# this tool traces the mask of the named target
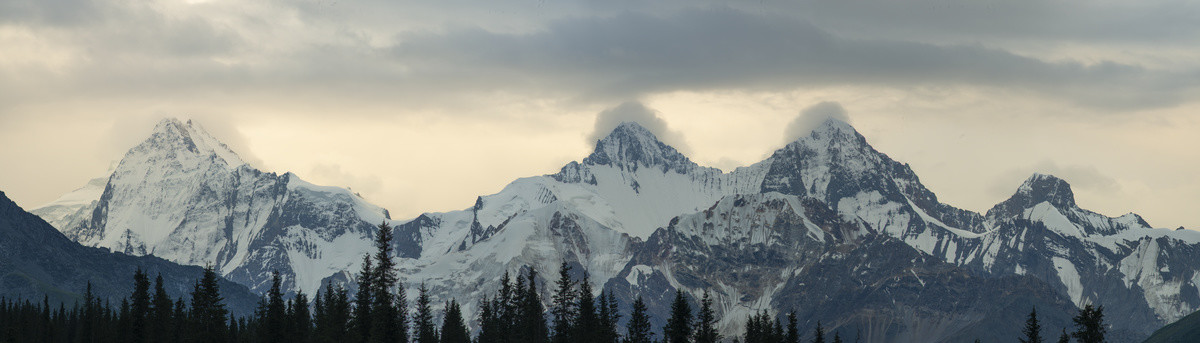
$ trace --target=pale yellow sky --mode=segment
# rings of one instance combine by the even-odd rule
[[[1112,216],[1136,211],[1155,226],[1200,228],[1200,148],[1200,97],[1200,23],[1164,14],[1200,10],[1200,5],[1168,1],[1064,2],[988,2],[946,8],[934,0],[852,6],[832,2],[736,3],[694,1],[598,2],[455,1],[434,3],[401,1],[151,1],[147,2],[14,0],[0,6],[0,159],[0,188],[27,209],[41,205],[99,175],[164,117],[194,118],[259,168],[277,173],[291,171],[314,183],[352,187],[399,218],[469,207],[477,195],[494,193],[516,178],[550,173],[589,154],[598,113],[627,101],[639,101],[656,112],[685,153],[698,163],[726,169],[759,161],[786,142],[784,129],[803,109],[826,100],[842,104],[854,126],[879,150],[910,165],[943,202],[981,212],[1005,198],[1033,171],[1053,173],[1072,183],[1081,206]]]

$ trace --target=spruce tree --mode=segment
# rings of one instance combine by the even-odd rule
[[[832,343],[843,343],[843,341],[841,338],[839,333],[835,331],[835,334]]]
[[[519,343],[545,343],[549,341],[549,331],[545,316],[545,310],[541,301],[541,295],[537,283],[537,272],[531,267],[527,267],[528,270],[524,284],[524,289],[519,292],[523,293],[519,296],[520,305],[517,310],[519,318],[514,325],[516,331],[514,334],[515,341]]]
[[[650,343],[654,342],[654,334],[651,330],[651,326],[647,312],[647,307],[640,295],[633,303],[629,321],[627,324],[627,334],[624,343]]]
[[[787,326],[787,330],[785,338],[785,343],[800,343],[799,331],[798,328],[796,315],[794,311],[788,313],[787,318],[788,323]]]
[[[1058,343],[1070,343],[1070,335],[1066,332],[1064,328],[1058,340]]]
[[[439,343],[437,328],[434,323],[433,315],[430,303],[431,301],[428,294],[428,290],[424,284],[421,284],[417,301],[417,306],[415,316],[414,314],[415,338],[414,343]]]
[[[369,341],[373,322],[371,318],[373,280],[374,274],[373,267],[370,255],[364,255],[360,272],[357,278],[357,291],[355,295],[355,301],[353,323],[353,329],[356,336],[356,341],[360,343],[365,343]]]
[[[1033,308],[1029,314],[1024,328],[1022,332],[1024,336],[1018,339],[1022,343],[1044,343],[1040,335],[1041,328],[1037,317],[1036,308]]]
[[[117,329],[116,336],[119,341],[126,342],[131,341],[130,305],[127,298],[122,298],[121,305],[116,320]],[[41,337],[43,342],[48,342],[52,341],[52,333],[50,329],[50,317],[47,296],[44,300],[43,313],[43,319],[41,325]]]
[[[302,343],[311,342],[312,320],[311,313],[307,296],[303,291],[297,291],[296,295],[293,299],[289,319],[291,325],[288,326],[290,329],[289,335],[293,338],[291,342]]]
[[[772,328],[771,333],[769,336],[769,342],[782,342],[785,338],[784,328],[780,322],[777,318],[771,318]]]
[[[678,289],[671,307],[671,316],[663,328],[664,336],[664,343],[687,343],[692,335],[692,313],[682,290]]]
[[[501,342],[500,325],[500,321],[496,313],[498,301],[494,298],[485,297],[480,300],[479,307],[478,320],[480,327],[479,333],[477,337],[477,343],[497,343]]]
[[[134,278],[134,290],[131,296],[130,311],[128,320],[130,325],[129,342],[134,343],[139,343],[146,342],[148,331],[148,319],[150,312],[150,298],[149,289],[150,285],[147,275],[139,268],[135,271]]]
[[[716,326],[716,318],[713,307],[713,302],[709,290],[706,289],[701,301],[701,307],[696,322],[695,343],[717,343],[721,338]]]
[[[572,325],[573,335],[574,336],[573,343],[598,343],[602,341],[603,335],[602,328],[593,295],[588,275],[585,271],[584,277],[579,283],[579,292],[576,297],[576,316],[573,321]]]
[[[399,319],[406,316],[401,315],[397,308],[396,298],[392,292],[398,283],[398,279],[392,255],[391,243],[393,235],[393,229],[385,223],[381,223],[378,227],[375,242],[376,252],[374,258],[375,264],[370,289],[372,297],[371,309],[372,317],[372,324],[370,342],[377,343],[389,343],[399,341],[407,341],[407,323],[401,323]]]
[[[1095,307],[1089,304],[1079,311],[1078,315],[1073,318],[1077,330],[1071,335],[1081,343],[1101,343],[1105,341],[1106,329],[1103,319],[1103,306]]]
[[[616,300],[610,291],[608,292],[602,292],[597,302],[600,331],[598,332],[599,342],[608,343],[619,343],[620,338],[617,328],[617,324],[620,318],[619,308]]]
[[[259,342],[266,343],[281,343],[287,341],[288,337],[285,337],[286,305],[284,301],[281,286],[281,274],[277,271],[273,271],[271,285],[268,291],[264,302],[262,303],[263,307],[258,319],[261,327],[258,332],[259,336]]]
[[[319,288],[313,298],[313,331],[312,336],[314,342],[325,342],[326,332],[329,328],[327,314],[327,310],[325,304],[325,297],[323,288]]]
[[[825,342],[824,335],[824,330],[822,326],[820,321],[818,321],[816,327],[814,331],[814,338],[812,342],[815,343],[823,343]]]
[[[571,343],[572,339],[572,332],[571,325],[576,315],[576,305],[575,298],[577,294],[574,288],[574,283],[570,277],[570,267],[565,261],[561,263],[559,271],[559,278],[556,283],[557,288],[552,300],[552,306],[550,311],[553,316],[553,337],[551,341],[554,343]]]
[[[190,335],[187,335],[191,323],[189,317],[189,313],[182,297],[179,297],[175,303],[173,318],[172,341],[178,342],[183,341],[192,341]]]
[[[197,340],[203,342],[223,342],[226,338],[226,321],[228,313],[223,303],[223,299],[220,294],[215,271],[210,265],[204,269],[204,273],[201,279],[195,286],[192,295],[192,318],[191,322],[195,324],[195,330],[192,334],[196,335]]]
[[[756,313],[755,315],[748,315],[746,322],[746,327],[745,331],[743,335],[743,339],[744,343],[762,343],[761,332],[760,326],[758,322],[759,317]]]
[[[443,322],[440,334],[440,343],[471,343],[470,334],[464,322],[459,305],[453,298],[446,306],[443,317]]]
[[[154,342],[165,342],[170,340],[170,332],[173,320],[172,316],[173,312],[173,303],[165,289],[162,275],[158,274],[155,281],[155,291],[152,302],[153,306],[150,322],[150,340]]]
[[[517,305],[520,300],[516,298],[518,293],[514,291],[520,287],[514,287],[512,279],[508,271],[505,272],[501,279],[501,286],[494,303],[494,314],[496,317],[496,337],[498,341],[506,343],[514,340],[514,325],[516,318],[520,318],[517,314]]]
[[[316,342],[328,343],[343,342],[346,336],[352,332],[350,328],[351,309],[349,303],[347,290],[341,286],[334,288],[332,284],[327,284],[324,292],[319,296],[322,307],[320,311],[313,335]]]
[[[99,320],[99,312],[97,300],[92,291],[92,285],[89,280],[86,285],[84,296],[84,306],[80,320],[79,331],[78,335],[80,343],[91,343],[96,342],[96,338],[95,329]],[[13,321],[11,319],[0,317],[0,323],[5,323]],[[6,309],[9,306],[0,301],[0,310]],[[7,334],[8,337],[12,337],[16,334]],[[1,326],[0,330],[5,330]]]

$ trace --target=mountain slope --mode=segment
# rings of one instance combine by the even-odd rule
[[[1200,312],[1195,312],[1154,332],[1144,343],[1174,343],[1195,342],[1200,341]]]
[[[989,279],[927,255],[897,239],[879,232],[857,217],[841,215],[820,199],[773,193],[728,196],[700,213],[676,217],[668,226],[657,231],[635,255],[620,277],[610,280],[606,286],[627,303],[635,296],[650,297],[651,310],[661,318],[667,315],[670,293],[661,290],[682,289],[697,300],[705,290],[711,290],[724,333],[740,333],[746,317],[762,309],[779,314],[795,311],[802,327],[815,327],[817,322],[847,338],[858,336],[866,342],[932,342],[1017,337],[1023,322],[1018,319],[1034,305],[1046,313],[1042,321],[1047,327],[1068,325],[1071,303],[1041,281],[1021,275]]]
[[[161,122],[150,139],[129,151],[96,199],[60,218],[68,207],[45,210],[73,240],[136,254],[149,254],[188,264],[216,263],[225,276],[262,291],[272,269],[284,272],[285,287],[311,292],[320,282],[347,282],[368,250],[374,225],[385,221],[397,227],[394,246],[401,275],[408,284],[426,282],[437,301],[457,297],[469,316],[477,298],[492,291],[488,282],[527,265],[546,274],[563,261],[590,272],[594,288],[622,289],[625,301],[641,295],[655,300],[680,288],[692,294],[713,287],[721,296],[726,330],[736,330],[740,315],[759,309],[811,308],[804,319],[830,321],[832,329],[870,332],[871,340],[956,339],[1009,332],[1004,323],[1020,320],[1026,303],[1056,309],[1047,319],[1088,303],[1104,305],[1111,316],[1124,318],[1113,327],[1119,337],[1134,341],[1200,307],[1200,232],[1153,229],[1137,214],[1111,218],[1078,207],[1067,182],[1041,173],[1030,178],[1008,199],[983,215],[940,202],[909,167],[876,150],[847,123],[830,120],[760,162],[728,172],[700,166],[635,123],[623,123],[598,142],[590,155],[552,174],[518,179],[496,194],[481,196],[460,211],[423,214],[411,220],[389,220],[386,212],[343,189],[311,185],[290,174],[278,175],[255,170],[193,123]],[[866,272],[852,277],[834,276],[846,270]],[[931,293],[945,301],[925,304]],[[814,284],[829,284],[831,289],[811,290]]]
[[[152,277],[162,274],[164,286],[173,297],[184,297],[191,291],[193,283],[200,279],[203,271],[200,267],[180,265],[151,256],[139,257],[110,252],[104,249],[85,247],[71,241],[40,218],[23,210],[0,192],[0,286],[0,295],[11,298],[40,299],[44,295],[51,297],[52,301],[70,304],[80,299],[88,281],[92,282],[94,295],[116,303],[133,292],[133,273],[139,268]],[[235,314],[242,315],[251,314],[258,297],[244,286],[222,279],[219,285],[228,307]]]
[[[232,151],[194,123],[168,119],[157,124],[149,138],[133,148],[125,155],[107,180],[99,197],[70,215],[55,221],[68,237],[85,245],[108,248],[132,255],[152,255],[183,264],[215,266],[223,276],[261,291],[269,287],[270,273],[276,269],[283,274],[285,288],[314,292],[322,279],[352,267],[367,250],[375,225],[388,220],[386,211],[367,202],[345,189],[312,185],[289,173],[281,175],[262,172],[246,164]],[[42,208],[37,212],[46,216],[52,209]]]

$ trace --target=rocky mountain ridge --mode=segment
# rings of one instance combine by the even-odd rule
[[[226,276],[260,290],[274,268],[284,273],[286,287],[312,292],[319,283],[350,281],[361,255],[369,251],[372,226],[384,221],[397,227],[394,243],[403,280],[426,283],[437,298],[457,297],[471,314],[475,299],[492,291],[487,281],[527,265],[547,272],[563,261],[589,272],[594,288],[624,291],[626,302],[639,294],[651,298],[681,289],[696,297],[707,288],[716,292],[727,333],[737,331],[741,315],[761,310],[849,308],[844,311],[807,312],[806,319],[838,324],[832,328],[870,332],[871,341],[899,341],[933,337],[949,340],[996,331],[978,329],[1023,315],[1015,299],[1056,308],[1098,303],[1123,320],[1115,329],[1127,337],[1139,337],[1200,307],[1199,232],[1155,229],[1134,213],[1112,219],[1077,207],[1069,184],[1053,176],[1035,174],[1008,199],[982,215],[939,202],[909,167],[876,150],[849,124],[832,119],[758,163],[728,172],[698,165],[636,123],[623,123],[599,141],[591,155],[550,175],[518,179],[498,193],[479,197],[465,210],[423,214],[411,220],[390,220],[385,211],[343,189],[311,185],[290,174],[278,175],[253,169],[193,124],[169,120],[159,124],[151,138],[126,155],[94,204],[60,217],[64,207],[42,207],[73,240],[136,254],[152,254],[185,264],[215,263]],[[930,295],[923,288],[958,306],[924,302]],[[864,272],[856,277],[831,277],[836,270]],[[996,300],[979,293],[981,289],[1009,295]],[[849,291],[812,289],[823,282]],[[991,313],[971,303],[1009,310]],[[899,260],[877,260],[881,254],[907,257]]]

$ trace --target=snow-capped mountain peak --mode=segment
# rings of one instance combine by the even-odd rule
[[[595,165],[610,165],[620,169],[634,171],[640,166],[651,166],[660,168],[664,171],[673,171],[684,173],[697,165],[679,152],[673,147],[662,142],[650,131],[644,127],[634,122],[623,122],[604,138],[598,141],[592,154],[583,160],[584,164]]]
[[[210,159],[214,162],[222,163],[226,168],[233,169],[246,164],[239,156],[223,143],[211,135],[198,124],[190,120],[185,123],[175,118],[167,118],[160,121],[154,128],[150,137],[128,153],[144,153],[163,152],[174,158],[178,153],[186,153],[203,158]]]
[[[1019,215],[1025,210],[1045,202],[1060,210],[1072,210],[1077,208],[1073,192],[1070,185],[1064,180],[1048,174],[1035,173],[1028,178],[1023,183],[1011,197],[988,211],[989,216],[1008,216]]]
[[[1048,201],[1058,207],[1069,208],[1076,206],[1074,195],[1070,185],[1064,180],[1049,174],[1033,173],[1018,189],[1017,196],[1025,197],[1034,203],[1039,203],[1044,201]]]
[[[77,208],[46,207],[35,210],[37,214],[54,219],[58,229],[70,238],[84,245],[103,247],[133,255],[152,255],[183,264],[214,266],[223,276],[256,289],[267,287],[273,270],[284,274],[284,287],[313,292],[324,278],[352,267],[370,246],[370,235],[375,225],[388,220],[386,210],[370,204],[347,189],[314,185],[288,173],[282,175],[260,171],[245,163],[238,155],[195,122],[169,118],[159,122],[147,138],[126,153],[110,176],[101,179],[103,183],[77,192]],[[57,218],[59,212],[70,213]]]

